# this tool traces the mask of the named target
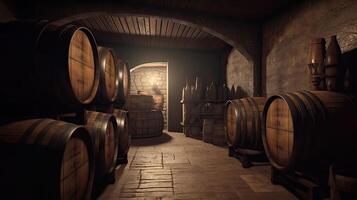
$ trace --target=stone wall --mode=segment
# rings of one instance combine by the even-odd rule
[[[243,97],[248,96],[252,96],[253,94],[253,64],[247,60],[247,58],[241,54],[238,50],[234,49],[233,49],[228,56],[226,74],[227,85],[230,89],[231,88],[233,84],[234,86],[239,88],[239,96]]]
[[[307,60],[309,41],[315,37],[323,37],[327,38],[332,35],[336,34],[340,45],[344,54],[350,54],[357,46],[357,1],[353,0],[322,0],[318,1],[308,1],[293,8],[281,15],[276,17],[264,25],[263,30],[263,55],[262,59],[263,71],[263,84],[264,93],[268,95],[289,91],[308,89],[309,85],[307,71]]]
[[[159,90],[160,94],[164,96],[163,112],[164,118],[164,123],[166,128],[167,126],[167,113],[166,115],[167,109],[167,68],[165,67],[160,66],[156,67],[148,67],[145,66],[134,69],[130,74],[131,76],[131,83],[130,94],[138,94],[138,91],[141,91],[147,94],[153,95],[157,93],[152,89],[156,86]]]

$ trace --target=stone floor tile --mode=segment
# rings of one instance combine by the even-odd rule
[[[167,199],[202,199],[207,200],[214,199],[223,200],[227,199],[250,200],[291,200],[297,198],[282,187],[278,185],[272,185],[270,182],[270,168],[268,165],[264,166],[256,166],[246,169],[242,168],[241,163],[236,159],[228,156],[228,150],[224,147],[220,147],[205,143],[199,140],[185,137],[182,133],[167,133],[170,139],[166,143],[162,143],[159,138],[153,138],[133,140],[128,155],[128,164],[118,167],[116,171],[117,180],[115,184],[107,186],[104,192],[98,199],[102,200],[127,199],[131,200],[136,199],[160,200]]]

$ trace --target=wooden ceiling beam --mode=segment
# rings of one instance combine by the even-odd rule
[[[109,46],[126,45],[130,45],[148,47],[168,48],[183,49],[190,49],[213,50],[219,50],[224,48],[229,45],[224,42],[216,38],[204,38],[201,40],[190,39],[184,38],[170,38],[158,36],[156,37],[147,36],[143,36],[120,34],[99,31],[95,31],[94,34],[99,45],[104,45]]]

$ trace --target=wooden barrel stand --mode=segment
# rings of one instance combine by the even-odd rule
[[[356,200],[357,198],[357,179],[356,166],[340,167],[332,166],[330,167],[329,178],[330,192],[330,196],[331,200]]]
[[[286,172],[279,170],[274,167],[271,167],[271,181],[273,184],[277,184],[282,185],[286,188],[291,192],[301,199],[312,200],[319,200],[326,199],[329,195],[329,188],[328,186],[319,184],[315,181],[311,179],[311,174],[308,178],[303,174],[296,171],[292,171]],[[319,178],[319,174],[315,174],[315,178]]]

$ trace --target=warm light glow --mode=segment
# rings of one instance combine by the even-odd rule
[[[158,85],[159,81],[157,76],[153,76],[149,77],[149,81],[148,79],[150,85],[152,86],[157,85]]]

